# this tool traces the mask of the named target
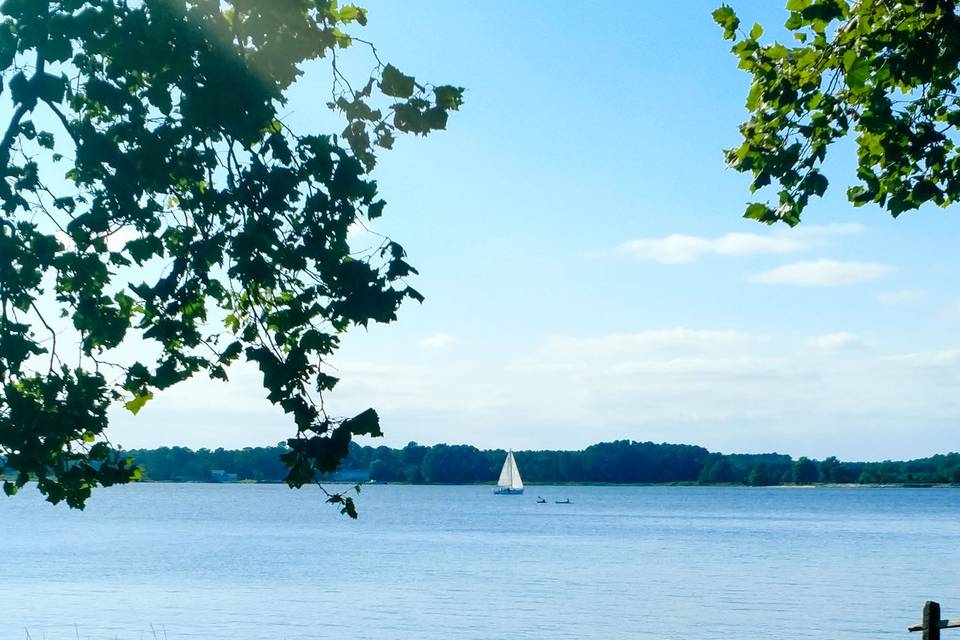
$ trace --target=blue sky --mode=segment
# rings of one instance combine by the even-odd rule
[[[827,171],[832,183],[826,198],[812,204],[800,229],[771,228],[741,219],[748,179],[725,168],[721,149],[737,143],[747,82],[710,17],[713,2],[504,3],[368,0],[370,24],[363,32],[390,62],[423,80],[466,86],[466,104],[445,132],[423,139],[405,139],[381,160],[376,175],[389,207],[374,229],[402,243],[422,275],[412,282],[428,299],[402,308],[399,323],[352,332],[334,363],[343,378],[329,405],[344,416],[374,405],[382,414],[387,444],[464,442],[483,447],[572,448],[617,438],[696,443],[721,451],[769,451],[860,459],[915,456],[956,449],[960,369],[957,220],[954,211],[926,210],[893,220],[877,208],[854,209],[844,198],[854,158],[849,145],[838,147]],[[229,385],[203,381],[159,396],[136,418],[117,413],[114,439],[127,446],[175,444],[230,447],[273,443],[291,434],[293,426],[262,399],[254,371],[240,368]],[[297,128],[317,127],[329,86],[327,70],[312,68],[296,91],[287,117]],[[786,15],[779,2],[735,2],[744,23],[761,22],[775,38]]]

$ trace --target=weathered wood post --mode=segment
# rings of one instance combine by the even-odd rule
[[[960,619],[944,619],[940,618],[941,612],[939,603],[931,601],[927,601],[924,606],[922,623],[908,627],[908,631],[912,632],[921,631],[923,640],[940,640],[941,635],[939,630],[951,628],[960,628]]]
[[[922,623],[923,627],[922,640],[940,640],[940,627],[941,613],[939,603],[932,601],[928,601],[924,604]]]

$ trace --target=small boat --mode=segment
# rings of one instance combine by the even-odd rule
[[[555,501],[555,504],[571,504],[571,502],[568,497],[567,499],[560,501]]]
[[[546,499],[543,498],[539,496],[538,497],[537,503],[539,504],[543,504],[547,503]]]
[[[501,471],[495,492],[496,495],[522,495],[524,488],[520,473],[511,449],[508,453]]]

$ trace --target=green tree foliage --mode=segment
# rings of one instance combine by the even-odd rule
[[[283,452],[286,483],[298,487],[337,467],[354,435],[380,435],[378,415],[371,410],[346,420],[328,416],[318,398],[338,382],[323,366],[348,327],[393,321],[404,298],[422,299],[403,279],[414,271],[400,245],[389,240],[364,252],[348,244],[347,228],[381,216],[385,204],[371,175],[378,150],[391,148],[398,133],[426,134],[445,127],[449,112],[462,105],[459,87],[426,85],[380,61],[375,48],[345,31],[366,24],[365,9],[324,0],[7,0],[0,4],[0,67],[7,120],[0,139],[0,460],[16,473],[2,485],[10,495],[32,478],[50,501],[81,508],[93,487],[135,480],[137,468],[106,441],[107,408],[120,402],[135,414],[157,393],[199,374],[226,380],[229,365],[242,358],[259,366],[268,399],[289,414],[296,431]],[[327,60],[333,89],[328,103],[312,105],[314,127],[294,132],[282,119],[290,90],[308,62]],[[348,48],[360,46],[373,71],[352,84],[338,63]],[[54,323],[64,316],[78,339],[65,350]],[[332,496],[349,513],[353,504]]]
[[[957,128],[960,123],[960,96],[956,90],[960,69],[960,25],[955,0],[788,0],[786,26],[795,42],[763,42],[764,28],[755,24],[746,32],[733,9],[723,5],[712,14],[727,38],[734,41],[733,52],[752,79],[746,103],[750,118],[741,125],[742,144],[725,152],[728,164],[738,171],[752,173],[751,192],[774,184],[777,202],[749,202],[744,216],[769,223],[780,221],[796,226],[811,196],[822,196],[829,184],[821,169],[831,144],[852,135],[857,146],[857,183],[848,189],[848,199],[856,206],[874,202],[895,216],[929,202],[944,207],[960,198],[960,151],[957,147]]]
[[[791,479],[793,483],[800,484],[810,484],[818,481],[818,471],[817,464],[813,461],[805,457],[800,457],[793,466]]]
[[[768,485],[822,482],[828,483],[899,484],[960,483],[960,452],[907,461],[850,462],[831,457],[818,462],[804,457],[796,461],[784,454],[714,454],[698,446],[621,441],[596,444],[581,451],[524,451],[514,452],[525,483],[682,483]],[[379,482],[429,482],[459,484],[496,481],[506,454],[504,450],[480,450],[471,446],[438,444],[431,447],[410,443],[402,449],[363,446],[351,442],[347,456],[341,461],[340,470],[352,479],[365,474]],[[236,474],[239,480],[282,482],[287,471],[278,459],[290,449],[285,442],[272,447],[246,448],[241,450],[169,448],[127,451],[145,470],[146,479],[161,481],[210,481],[214,469]],[[334,480],[337,474],[327,473],[321,477]]]
[[[777,484],[777,480],[771,472],[767,463],[757,463],[751,468],[747,478],[746,483],[751,486],[767,486]]]
[[[477,448],[467,445],[450,445],[442,444],[430,448],[425,455],[421,464],[421,473],[426,482],[450,484],[465,483],[471,483],[490,480],[493,474],[490,464]]]
[[[718,454],[711,454],[712,458],[703,466],[698,475],[699,482],[703,484],[717,484],[734,483],[738,479],[734,467],[728,457]]]
[[[839,482],[837,473],[840,465],[838,458],[834,456],[830,456],[817,464],[818,470],[818,476],[817,481],[823,483],[834,483]]]

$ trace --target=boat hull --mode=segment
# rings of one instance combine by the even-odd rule
[[[499,487],[497,487],[494,492],[497,495],[522,495],[525,490],[522,488],[518,489]]]

